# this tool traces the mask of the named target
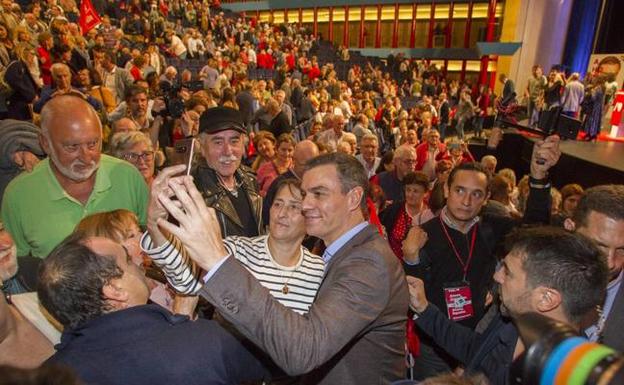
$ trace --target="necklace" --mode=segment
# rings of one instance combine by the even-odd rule
[[[294,275],[297,269],[296,269],[292,271],[290,275],[284,283],[281,290],[284,295],[286,295],[289,293],[289,289],[288,284],[291,279]],[[281,275],[283,281],[284,276],[282,272]]]
[[[300,261],[295,267],[290,274],[284,283],[281,290],[284,295],[287,295],[290,291],[288,284],[303,262],[303,256],[301,256],[301,260]],[[280,269],[280,273],[282,281],[284,280],[284,270]]]

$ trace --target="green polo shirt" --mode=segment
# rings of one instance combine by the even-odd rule
[[[2,203],[1,216],[5,226],[15,241],[18,255],[31,255],[44,259],[52,250],[58,244],[72,232],[81,219],[91,214],[119,209],[126,209],[136,213],[141,224],[145,224],[148,201],[148,187],[138,170],[129,163],[106,155],[102,155],[93,190],[85,205],[67,194],[60,185],[50,166],[49,159],[42,160],[31,173],[22,173],[7,186]]]

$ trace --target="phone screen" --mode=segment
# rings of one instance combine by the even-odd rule
[[[179,140],[175,144],[175,155],[174,164],[182,164],[186,165],[185,174],[189,175],[191,170],[195,149],[195,142],[194,138],[188,138]]]

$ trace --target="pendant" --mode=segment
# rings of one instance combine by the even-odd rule
[[[287,285],[288,284],[284,284],[284,285],[281,290],[284,295],[287,295],[289,293],[289,289]]]

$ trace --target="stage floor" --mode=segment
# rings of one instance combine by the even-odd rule
[[[624,143],[599,141],[597,142],[590,142],[571,140],[563,140],[560,145],[562,153],[571,156],[581,159],[585,161],[616,170],[624,172]],[[535,135],[514,129],[509,129],[504,132],[516,132],[521,134],[534,142],[539,139]]]

